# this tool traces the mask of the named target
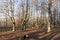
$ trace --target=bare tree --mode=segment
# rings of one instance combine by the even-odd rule
[[[54,4],[55,12],[55,21],[57,27],[58,24],[58,0],[54,0]]]
[[[13,29],[12,31],[15,31],[15,24],[14,13],[14,5],[12,1],[13,0],[8,0],[11,2],[9,2],[6,0],[4,1],[3,12],[6,16],[7,17],[7,15],[10,19],[13,26],[12,30]],[[6,19],[6,26],[7,24],[7,18]],[[8,5],[9,3],[10,5],[11,6]],[[10,6],[10,10],[9,8]],[[11,12],[11,16],[10,14]],[[10,12],[10,13],[9,14],[9,12]]]
[[[51,30],[51,18],[52,14],[51,10],[52,4],[52,0],[48,0],[48,27],[47,32],[50,32]]]
[[[22,29],[25,30],[26,30],[28,19],[29,21],[28,10],[28,0],[26,0],[26,14],[24,10],[24,4],[22,0],[22,18],[23,16],[22,21],[22,26],[23,24]]]
[[[15,24],[14,13],[14,0],[10,0],[10,6],[11,18],[12,23],[13,27],[12,31],[15,31]]]
[[[41,14],[42,18],[41,22],[42,20],[42,25],[44,25],[45,17],[45,4],[44,6],[45,0],[42,0],[41,7],[42,5]]]

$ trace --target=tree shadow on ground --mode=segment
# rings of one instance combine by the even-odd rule
[[[25,38],[27,37],[23,38],[23,40],[31,40],[29,39],[34,40],[42,40],[38,37],[41,35],[37,35],[43,32],[46,32],[46,30],[40,30],[42,31],[33,32],[28,34],[29,37]]]

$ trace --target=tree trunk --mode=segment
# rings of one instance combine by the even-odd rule
[[[52,2],[51,0],[48,0],[48,16],[49,14],[48,19],[48,25],[47,32],[50,32],[51,30],[51,21],[52,17],[51,19],[52,14],[51,10]]]

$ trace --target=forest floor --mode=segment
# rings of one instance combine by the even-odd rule
[[[1,32],[0,33],[0,39],[3,40],[16,40],[13,38],[22,37],[23,37],[22,40],[51,40],[52,39],[57,40],[58,39],[59,40],[60,38],[60,36],[57,35],[60,35],[60,28],[56,28],[51,31],[52,32],[47,33],[45,29],[44,30],[42,29],[33,29],[29,28],[29,29],[26,30],[28,31],[17,30],[13,32],[13,31]],[[24,35],[28,35],[28,37],[25,37],[24,39]]]
[[[32,33],[28,34],[29,36],[30,37],[23,39],[26,40],[60,40],[60,29],[58,28],[53,29],[51,32],[48,33],[44,31],[39,31]]]

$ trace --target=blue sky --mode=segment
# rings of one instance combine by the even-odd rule
[[[15,7],[15,12],[16,11],[19,4],[21,4],[21,0],[14,0],[15,1],[14,7]],[[3,2],[4,0],[0,0],[0,4],[3,4]],[[45,1],[45,4],[47,4],[47,2]],[[23,1],[26,3],[26,0]],[[60,12],[60,8],[58,8]],[[32,1],[32,0],[29,0],[29,1]],[[0,5],[1,7],[2,5]],[[58,7],[60,7],[59,5]],[[41,4],[38,4],[41,5]],[[32,10],[32,11],[34,11]],[[41,1],[41,0],[40,0]],[[40,3],[40,2],[39,2]],[[60,5],[60,4],[59,4]],[[46,5],[47,6],[47,5]],[[34,12],[33,12],[34,13]],[[1,15],[1,14],[0,14]],[[33,15],[34,15],[34,14]]]

